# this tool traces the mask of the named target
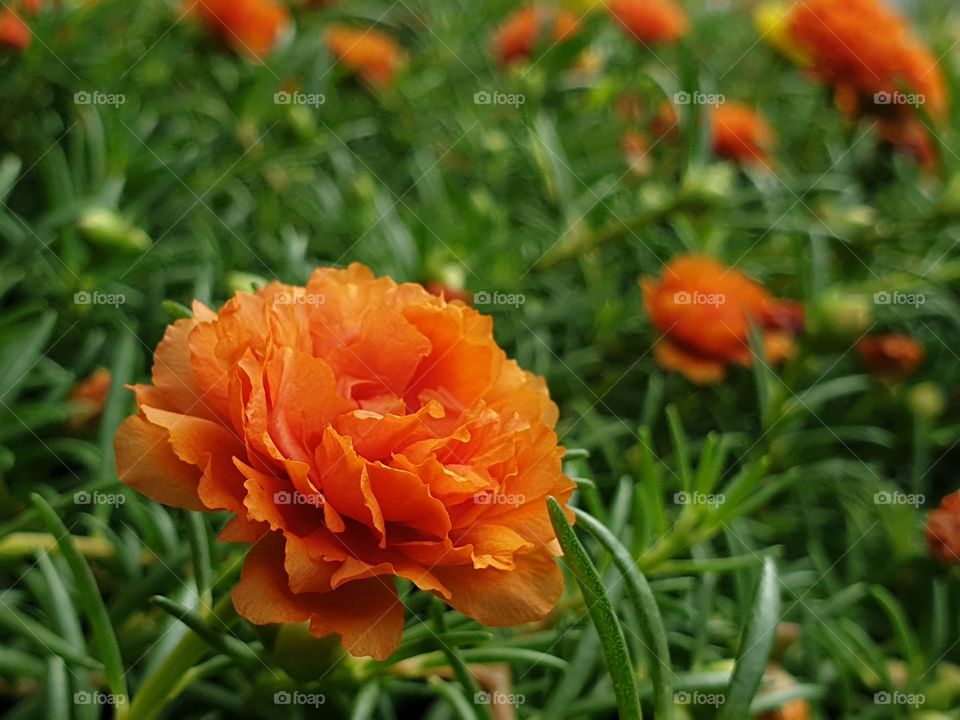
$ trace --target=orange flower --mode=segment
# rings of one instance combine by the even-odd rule
[[[946,564],[953,565],[960,564],[960,490],[945,497],[942,501],[940,507],[928,513],[928,518],[925,533],[927,545],[930,553]]]
[[[32,34],[28,26],[18,14],[10,9],[0,10],[0,47],[7,47],[19,51],[25,51],[30,46],[32,39]]]
[[[712,112],[713,150],[716,155],[743,164],[758,164],[768,167],[771,163],[769,153],[775,143],[774,131],[762,115],[748,106],[738,103],[728,103],[717,106]]]
[[[551,8],[530,6],[514,11],[493,33],[493,56],[503,65],[529,59],[546,34],[552,44],[557,44],[573,38],[580,32],[582,26],[576,16],[565,10],[555,10]]]
[[[914,374],[925,358],[925,348],[921,343],[908,335],[892,333],[864,338],[858,344],[858,350],[869,371],[879,378],[887,380],[900,380]]]
[[[938,119],[945,115],[947,104],[944,79],[936,57],[911,31],[902,17],[880,0],[804,0],[793,7],[789,19],[787,33],[799,52],[808,60],[810,72],[833,87],[838,107],[850,119],[868,114],[877,121],[879,134],[884,140],[908,149],[922,162],[930,165],[935,155],[933,143],[914,109],[921,104],[931,116]]]
[[[802,699],[787,701],[777,709],[755,715],[753,720],[808,720],[810,716],[810,708],[808,702]],[[787,672],[775,664],[768,665],[764,674],[764,683],[758,697],[780,691],[784,691],[796,686],[796,680]]]
[[[777,301],[761,286],[734,269],[725,267],[711,258],[697,255],[684,255],[675,258],[666,265],[659,281],[646,277],[641,281],[646,310],[655,328],[661,335],[654,348],[655,357],[664,369],[679,372],[697,384],[715,383],[725,378],[728,364],[751,365],[752,357],[749,342],[749,329],[751,321],[763,330],[766,357],[771,362],[779,362],[794,353],[793,335],[800,331],[803,323],[803,309],[799,304]]]
[[[403,60],[403,55],[398,45],[389,35],[374,29],[358,29],[336,25],[329,28],[326,37],[327,47],[337,61],[372,85],[383,87],[390,85]]]
[[[394,579],[405,578],[483,624],[502,627],[542,619],[562,593],[563,579],[554,558],[559,552],[544,500],[550,494],[565,502],[574,486],[563,474],[554,426],[558,416],[543,380],[520,369],[494,342],[491,319],[457,301],[448,302],[413,284],[399,285],[357,263],[344,270],[318,269],[304,288],[272,282],[255,293],[238,293],[217,313],[195,302],[193,318],[172,324],[156,352],[151,384],[134,387],[140,413],[124,421],[115,441],[118,471],[125,483],[164,504],[205,511],[225,509],[235,515],[219,539],[253,544],[232,599],[239,613],[256,624],[309,622],[313,635],[338,634],[351,654],[387,658],[400,642],[404,618]]]
[[[92,424],[99,418],[103,411],[112,380],[111,372],[105,368],[99,368],[86,379],[74,386],[70,393],[69,398],[76,405],[76,410],[67,422],[71,430],[80,431]]]
[[[609,12],[622,28],[626,32],[641,44],[650,45],[673,42],[685,33],[688,23],[687,17],[682,7],[672,0],[608,0],[607,7]]]
[[[289,12],[286,7],[272,0],[187,0],[189,12],[195,12],[213,33],[236,51],[257,58],[266,57],[275,47],[281,33],[290,20]]]

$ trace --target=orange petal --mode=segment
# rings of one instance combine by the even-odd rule
[[[555,560],[544,550],[515,557],[515,569],[508,571],[491,568],[476,570],[470,566],[440,567],[433,570],[437,576],[452,593],[449,605],[485,625],[503,627],[541,620],[550,612],[563,592],[563,576]]]
[[[119,427],[114,443],[117,469],[120,478],[124,483],[156,501],[167,505],[194,510],[206,510],[197,493],[201,474],[198,469],[181,461],[169,445],[169,433],[164,429],[150,423],[138,416],[130,416]]]
[[[654,354],[657,361],[664,369],[678,372],[682,374],[689,380],[697,384],[709,384],[722,381],[726,375],[726,369],[723,361],[711,360],[701,358],[687,352],[668,340],[663,339],[654,346]]]

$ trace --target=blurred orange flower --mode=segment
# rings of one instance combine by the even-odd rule
[[[575,37],[581,31],[581,24],[575,15],[565,10],[557,10],[547,7],[532,6],[519,9],[512,14],[494,31],[492,41],[494,57],[503,65],[530,59],[539,43],[544,42],[544,36],[548,37],[551,44],[557,44]]]
[[[218,313],[196,302],[193,317],[170,325],[156,352],[151,384],[134,387],[140,413],[123,422],[115,441],[118,471],[125,483],[161,503],[197,510],[227,510],[235,515],[219,539],[253,544],[232,599],[239,613],[256,624],[309,622],[313,635],[338,634],[351,654],[387,658],[400,642],[405,617],[394,579],[405,578],[485,625],[504,626],[542,619],[562,594],[563,578],[554,558],[560,553],[544,501],[549,494],[566,503],[574,486],[563,474],[554,426],[558,416],[543,380],[520,369],[493,340],[492,321],[458,301],[448,302],[413,284],[399,285],[357,263],[344,270],[318,269],[304,288],[272,282],[255,293],[238,293]]]
[[[936,154],[933,143],[916,111],[921,104],[932,118],[943,119],[947,106],[945,83],[937,58],[913,33],[902,17],[882,0],[805,0],[794,5],[789,16],[788,36],[808,62],[810,72],[834,88],[837,105],[848,118],[868,115],[876,120],[881,137],[912,152],[921,162],[928,165],[934,162]]]
[[[388,35],[375,29],[360,29],[337,25],[329,27],[326,36],[327,47],[336,60],[349,70],[357,74],[365,81],[375,86],[384,87],[391,84],[403,60],[403,55],[396,41]]]
[[[927,545],[930,553],[946,564],[953,565],[960,564],[960,490],[944,497],[939,508],[929,511],[925,533]]]
[[[925,359],[925,347],[911,336],[903,334],[891,333],[865,338],[858,343],[858,350],[866,366],[876,377],[886,380],[899,380],[913,375]]]
[[[186,0],[188,13],[195,13],[218,38],[239,53],[261,59],[267,56],[274,49],[283,30],[290,22],[289,9],[273,0]]]
[[[111,372],[105,368],[98,368],[88,377],[74,386],[70,393],[69,398],[75,405],[75,411],[68,421],[68,425],[72,431],[79,431],[84,429],[99,418],[103,411],[112,380]]]
[[[803,307],[796,303],[780,301],[771,296],[764,288],[734,269],[726,267],[711,258],[698,255],[684,255],[673,258],[665,267],[660,280],[644,277],[641,282],[646,310],[654,326],[661,336],[654,347],[654,354],[660,365],[668,370],[679,372],[693,382],[700,384],[715,383],[725,378],[728,364],[752,365],[752,355],[749,345],[749,329],[751,321],[762,330],[767,360],[774,363],[790,357],[795,351],[793,337],[803,327]]]
[[[32,40],[32,32],[21,17],[13,9],[2,9],[0,13],[0,48],[5,47],[19,51],[24,51],[29,48]]]
[[[675,41],[685,33],[688,23],[686,14],[682,7],[673,0],[608,0],[607,7],[609,12],[626,33],[642,44],[652,45]]]
[[[716,155],[743,164],[758,164],[769,167],[771,162],[770,153],[775,143],[775,133],[765,118],[753,109],[743,104],[730,102],[719,105],[711,113],[713,137],[713,150]]]

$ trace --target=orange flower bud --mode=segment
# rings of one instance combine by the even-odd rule
[[[717,106],[711,113],[713,136],[713,150],[716,155],[743,164],[758,164],[769,167],[770,161],[769,154],[775,142],[775,134],[768,122],[757,112],[745,105],[737,103],[727,103]]]
[[[530,59],[539,43],[543,42],[546,35],[552,44],[560,43],[575,37],[581,31],[581,24],[575,15],[565,10],[531,6],[517,10],[504,21],[493,33],[493,53],[496,60],[503,65]]]
[[[19,51],[24,51],[30,46],[32,39],[32,34],[29,28],[20,16],[11,9],[0,10],[0,47],[7,47]]]
[[[864,363],[873,375],[881,379],[888,380],[899,380],[913,375],[922,363],[925,357],[924,345],[908,335],[891,333],[889,334],[867,337],[860,341],[857,346]]]
[[[289,10],[273,0],[186,0],[188,12],[195,13],[218,38],[239,53],[256,58],[264,58],[274,49],[282,31],[290,21]]]
[[[945,497],[938,508],[928,513],[928,517],[925,535],[930,553],[944,563],[950,565],[960,564],[960,490]]]
[[[688,23],[687,17],[682,7],[672,0],[609,0],[607,4],[608,11],[626,33],[642,44],[649,45],[666,43],[675,41],[685,33]]]

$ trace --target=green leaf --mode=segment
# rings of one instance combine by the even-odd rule
[[[580,524],[598,540],[612,555],[615,565],[624,575],[628,594],[635,607],[643,641],[649,655],[649,671],[654,688],[655,704],[655,717],[670,720],[674,715],[674,705],[671,664],[666,632],[654,595],[646,579],[636,566],[628,551],[604,525],[578,508],[573,508],[574,512]]]
[[[101,595],[92,572],[85,558],[79,553],[67,528],[56,513],[42,496],[33,492],[31,499],[43,522],[55,537],[73,576],[79,602],[91,625],[98,654],[103,663],[107,684],[118,700],[117,711],[117,718],[126,716],[127,688],[123,663],[116,637]],[[118,701],[122,697],[124,702]]]
[[[759,688],[773,645],[780,612],[779,579],[774,561],[768,557],[764,562],[760,580],[752,606],[752,612],[745,626],[734,671],[727,693],[726,699],[717,716],[717,720],[741,720],[750,716],[749,710],[751,703]]]
[[[565,561],[575,577],[582,592],[589,612],[601,641],[607,666],[613,685],[619,711],[620,720],[636,720],[643,717],[632,664],[627,648],[622,628],[607,595],[595,566],[567,520],[562,507],[554,497],[548,497],[547,502],[552,524],[564,554]]]

